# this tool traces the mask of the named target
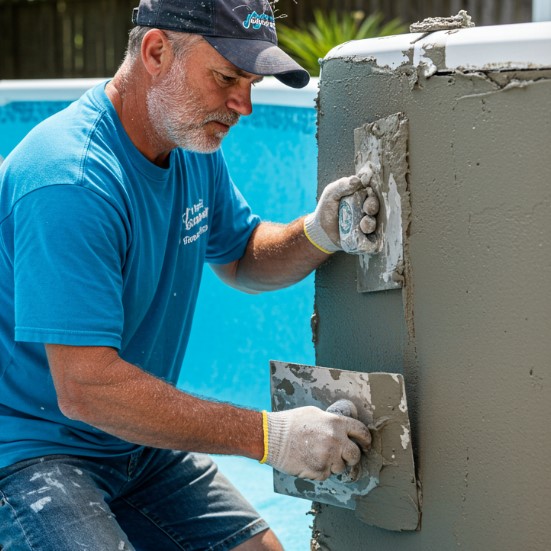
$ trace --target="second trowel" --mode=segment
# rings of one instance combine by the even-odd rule
[[[357,517],[369,524],[392,530],[414,530],[418,527],[420,515],[418,490],[414,467],[410,426],[403,378],[400,374],[378,373],[365,373],[271,361],[271,374],[272,410],[279,411],[309,405],[326,409],[338,400],[347,399],[355,404],[358,414],[358,418],[368,426],[372,435],[372,444],[370,452],[362,457],[360,478],[352,482],[347,475],[333,475],[323,482],[301,479],[274,471],[274,488],[276,492],[354,510]]]

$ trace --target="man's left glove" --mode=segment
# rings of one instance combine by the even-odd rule
[[[371,178],[372,174],[370,169],[361,175],[361,179],[357,176],[344,177],[327,185],[322,193],[314,212],[306,216],[304,223],[304,232],[309,241],[317,248],[328,254],[342,250],[339,231],[339,209],[340,201],[343,197],[350,196],[360,189],[365,187]]]

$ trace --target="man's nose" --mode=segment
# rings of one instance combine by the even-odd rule
[[[253,110],[251,100],[251,83],[244,82],[233,89],[226,103],[227,108],[245,116],[251,114]]]

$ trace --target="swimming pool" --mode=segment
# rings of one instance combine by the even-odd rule
[[[313,275],[293,287],[273,293],[251,296],[226,287],[216,279],[209,268],[205,267],[194,323],[179,386],[189,392],[218,400],[260,409],[270,409],[269,360],[276,359],[308,364],[314,363],[314,349],[311,341],[310,318],[313,308],[314,284]],[[318,84],[314,80],[306,89],[294,90],[284,87],[273,79],[266,79],[253,89],[254,114],[241,120],[224,141],[223,150],[234,180],[255,211],[264,219],[276,222],[287,222],[315,208],[317,158],[315,98]],[[34,125],[62,108],[100,80],[99,79],[52,81],[0,81],[0,157],[5,157]],[[243,458],[219,457],[218,462],[221,468],[266,518],[279,536],[288,551],[309,550],[309,502],[273,493],[271,468]]]

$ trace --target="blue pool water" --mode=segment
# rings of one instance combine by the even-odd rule
[[[209,268],[205,267],[193,328],[179,386],[189,392],[218,400],[260,409],[270,409],[269,360],[274,359],[310,364],[314,363],[314,349],[311,341],[310,318],[313,308],[313,275],[289,289],[253,296],[244,294],[227,287],[218,281]],[[286,222],[312,210],[315,205],[317,153],[316,138],[316,115],[312,102],[312,108],[269,105],[256,105],[252,116],[243,119],[224,141],[223,150],[234,180],[255,211],[264,219],[276,222]],[[217,457],[219,466],[268,521],[279,536],[286,550],[297,551],[309,549],[311,517],[307,515],[310,508],[310,502],[275,494],[272,487],[272,473],[270,468],[247,459],[231,457]],[[0,96],[0,156],[5,157],[35,124],[67,105],[67,101],[16,101],[2,105]]]

